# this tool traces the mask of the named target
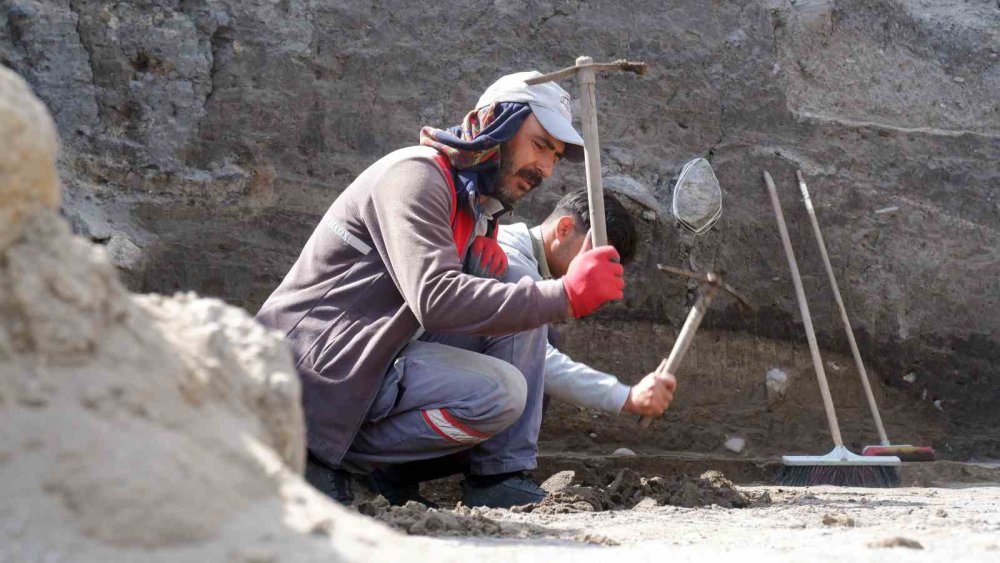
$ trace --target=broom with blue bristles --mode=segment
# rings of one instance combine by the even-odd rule
[[[782,241],[791,272],[793,282],[829,425],[834,449],[824,456],[782,456],[782,468],[774,480],[779,484],[791,486],[828,485],[870,487],[894,487],[900,484],[898,468],[901,464],[900,458],[892,456],[863,456],[852,453],[844,446],[813,327],[800,276],[774,183],[769,173],[765,171],[763,175],[774,209]]]

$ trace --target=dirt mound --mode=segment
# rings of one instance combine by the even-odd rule
[[[692,508],[715,505],[725,508],[742,508],[770,504],[771,500],[767,493],[756,495],[745,493],[737,489],[720,471],[708,471],[696,478],[681,476],[668,479],[660,477],[645,478],[628,468],[620,470],[611,477],[606,476],[597,483],[584,479],[577,481],[574,472],[568,471],[554,475],[541,486],[550,492],[548,497],[540,503],[519,510],[550,514],[645,508],[668,505]]]

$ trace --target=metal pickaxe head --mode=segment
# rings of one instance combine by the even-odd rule
[[[688,271],[660,264],[656,264],[659,270],[698,281],[699,283],[721,289],[733,296],[740,306],[746,309],[750,309],[749,302],[741,295],[729,284],[723,281],[723,272],[716,273],[710,272],[703,274]]]
[[[694,280],[706,286],[705,290],[699,296],[689,313],[680,331],[669,356],[657,367],[657,372],[676,375],[678,369],[710,304],[718,290],[722,289],[733,296],[741,306],[749,308],[749,303],[729,285],[722,281],[722,274],[710,272],[705,274],[701,274],[663,265],[657,263],[657,268],[663,271]],[[643,428],[647,428],[652,422],[652,417],[641,417],[639,425]]]
[[[588,70],[592,72],[615,71],[621,71],[632,72],[638,75],[644,75],[647,68],[646,63],[621,59],[608,63],[594,63],[590,57],[583,56],[578,58],[575,65],[547,74],[532,78],[526,81],[527,85],[532,85],[561,80],[575,76],[582,70]]]

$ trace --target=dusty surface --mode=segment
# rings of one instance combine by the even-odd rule
[[[826,561],[943,560],[994,561],[1000,551],[1000,491],[995,485],[975,488],[903,489],[842,489],[823,487],[795,490],[767,487],[745,487],[749,494],[768,494],[774,501],[770,505],[744,509],[696,508],[645,505],[626,511],[551,515],[547,514],[489,512],[498,521],[540,526],[568,538],[593,530],[621,547],[602,549],[601,557],[621,560],[632,556],[641,561],[661,560],[668,554],[670,560],[689,561],[732,557],[786,561],[817,560]]]
[[[489,550],[475,552],[480,558],[504,547],[519,546],[521,556],[558,559],[560,555],[597,561],[612,558],[634,558],[640,561],[660,560],[668,552],[671,560],[694,561],[738,556],[743,559],[844,561],[880,561],[889,558],[906,561],[937,561],[943,558],[974,561],[995,561],[1000,549],[1000,471],[995,468],[939,463],[908,466],[904,474],[937,476],[934,488],[865,489],[825,487],[794,488],[754,485],[718,486],[719,480],[703,490],[733,490],[747,498],[768,499],[742,508],[726,506],[726,497],[714,505],[700,505],[713,496],[701,494],[698,506],[688,507],[648,500],[609,510],[541,510],[545,506],[560,505],[560,501],[515,510],[466,509],[431,511],[412,505],[397,510],[396,515],[381,514],[384,520],[401,529],[432,536],[450,536],[461,530],[474,537],[447,541],[425,540],[430,545],[488,546]],[[596,553],[591,549],[567,552],[584,544],[605,546]],[[422,524],[430,518],[433,523],[430,528]]]
[[[462,542],[462,546],[552,546],[542,556],[556,557],[560,550],[582,543],[617,547],[594,557],[634,557],[641,561],[659,559],[668,551],[672,560],[702,560],[734,556],[775,560],[881,560],[887,556],[881,549],[904,549],[891,555],[894,559],[935,561],[950,556],[977,561],[994,561],[1000,547],[1000,465],[949,462],[907,463],[901,469],[903,488],[889,489],[817,487],[797,488],[751,484],[731,485],[714,472],[703,479],[683,475],[698,475],[699,468],[728,465],[736,475],[772,474],[778,465],[772,460],[726,462],[720,459],[678,455],[651,457],[546,455],[536,476],[548,477],[545,487],[555,492],[553,499],[539,505],[509,510],[460,508],[435,512],[453,519],[451,526],[419,533],[435,536],[450,535],[452,530],[481,530],[480,519],[489,519],[491,532]],[[443,504],[456,502],[457,478],[425,484],[422,493]],[[661,475],[662,482],[688,486],[689,495],[648,495],[650,479],[638,475]],[[407,530],[412,514],[400,522],[386,517],[385,521]],[[580,495],[580,485],[601,483]],[[594,509],[595,496],[607,510]]]

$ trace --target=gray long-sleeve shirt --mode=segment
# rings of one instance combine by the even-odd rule
[[[628,397],[630,387],[622,383],[613,375],[602,372],[576,361],[549,344],[546,350],[544,373],[544,393],[575,405],[616,414],[620,413]],[[547,275],[548,270],[541,244],[540,228],[529,229],[524,223],[501,226],[498,232],[498,241],[508,257],[509,266],[506,281],[513,281],[526,275],[537,281],[542,281]]]
[[[525,279],[510,284],[463,274],[450,223],[453,193],[435,159],[436,151],[428,147],[411,147],[390,153],[369,167],[333,202],[283,281],[263,305],[256,318],[263,324],[283,332],[290,343],[301,380],[309,449],[329,464],[338,464],[358,431],[391,362],[420,327],[433,332],[495,335],[530,329],[566,318],[567,299],[562,282]],[[472,212],[473,201],[458,201],[462,212]]]

